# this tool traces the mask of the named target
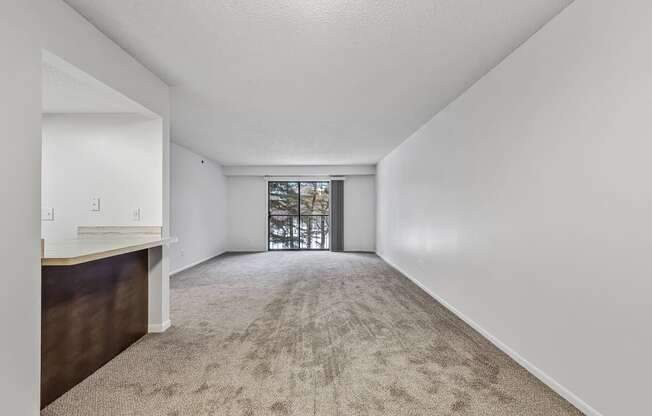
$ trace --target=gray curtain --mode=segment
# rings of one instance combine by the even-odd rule
[[[330,235],[330,243],[331,251],[343,251],[343,194],[344,180],[331,180],[331,222],[330,226],[331,230]]]

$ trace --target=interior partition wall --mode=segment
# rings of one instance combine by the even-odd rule
[[[268,250],[330,250],[330,181],[268,181]]]

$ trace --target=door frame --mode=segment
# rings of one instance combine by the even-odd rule
[[[267,251],[330,251],[330,235],[331,213],[332,206],[330,202],[331,188],[331,178],[312,177],[308,178],[302,177],[266,177],[265,180],[266,185],[265,190],[266,194],[265,203],[266,210],[265,214],[266,222],[265,243]],[[300,200],[300,183],[306,183],[323,182],[328,183],[329,205],[328,214],[329,234],[328,232],[329,248],[291,248],[274,249],[270,248],[270,242],[269,238],[270,234],[270,190],[270,182],[299,182],[299,202]],[[300,201],[298,215],[292,215],[298,218],[299,233],[300,231],[300,221],[301,217],[300,208]],[[316,216],[327,216],[325,215],[313,215]]]

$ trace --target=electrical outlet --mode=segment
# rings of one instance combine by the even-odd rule
[[[135,208],[132,212],[132,217],[133,221],[140,221],[141,219],[141,215],[140,208]]]
[[[41,210],[41,220],[44,221],[54,221],[54,209],[52,208],[42,207]]]
[[[100,210],[100,198],[98,197],[95,197],[91,198],[91,211],[94,212],[99,212]]]

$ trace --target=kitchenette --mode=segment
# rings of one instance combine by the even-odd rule
[[[169,282],[166,250],[175,239],[167,236],[163,214],[163,153],[163,125],[160,117],[146,108],[91,78],[80,70],[50,54],[44,54],[42,77],[43,86],[41,216],[41,409],[51,403],[149,333],[165,331],[170,325],[168,300]]]
[[[160,227],[79,227],[79,237],[75,239],[45,242],[42,258],[41,377],[41,407],[46,406],[148,333],[148,280],[150,253],[175,240],[161,237]]]

